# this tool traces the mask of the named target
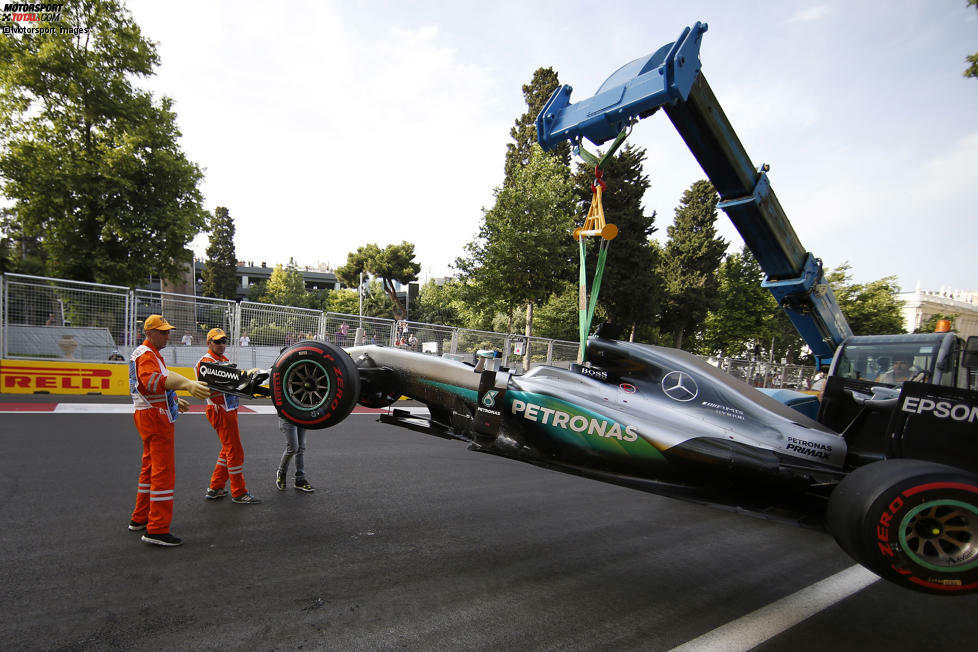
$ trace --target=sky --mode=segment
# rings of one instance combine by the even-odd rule
[[[147,37],[157,43],[161,62],[156,75],[138,84],[174,100],[185,154],[205,170],[205,208],[227,207],[236,224],[235,246],[239,260],[272,265],[294,259],[300,266],[343,265],[348,253],[367,243],[414,242],[423,280],[453,274],[452,264],[474,237],[501,181],[509,129],[526,108],[521,90],[538,67],[552,67],[573,88],[572,103],[590,97],[615,69],[672,41],[697,20],[708,23],[700,54],[703,72],[754,163],[769,163],[771,184],[803,244],[830,268],[848,262],[857,283],[895,275],[902,290],[978,289],[978,268],[974,263],[978,231],[978,79],[964,79],[965,57],[978,51],[978,13],[963,0],[832,1],[823,3],[635,0],[625,1],[358,0],[278,3],[128,0],[127,6]],[[643,201],[646,213],[657,212],[655,237],[662,242],[684,189],[705,176],[666,116],[659,112],[636,125],[628,141],[647,150],[645,170],[652,184]],[[743,243],[722,211],[717,228],[735,252]],[[191,247],[203,257],[208,234],[201,234]]]

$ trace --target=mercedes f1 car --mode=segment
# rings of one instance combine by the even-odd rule
[[[973,435],[978,407],[948,403],[943,407],[968,429],[962,437],[927,441],[929,430],[916,411],[934,388],[909,382],[901,389],[830,377],[818,422],[684,351],[614,340],[602,329],[587,341],[587,364],[561,368],[538,365],[524,375],[395,348],[364,346],[344,350],[328,343],[308,340],[284,350],[269,372],[267,388],[257,386],[266,376],[225,380],[225,391],[252,396],[269,395],[280,415],[299,426],[316,430],[341,423],[357,403],[374,408],[393,406],[403,395],[424,403],[430,414],[423,417],[395,407],[380,416],[381,422],[466,443],[471,450],[654,493],[727,508],[830,531],[849,555],[881,576],[911,589],[946,595],[978,591],[978,439]],[[864,442],[867,423],[884,418],[893,422],[885,441]],[[834,405],[851,411],[846,426],[838,431],[825,425],[827,410]],[[918,406],[911,412],[896,405]]]
[[[956,595],[978,592],[978,392],[971,390],[978,351],[952,333],[853,337],[817,259],[801,245],[769,183],[766,165],[754,167],[701,72],[698,47],[708,26],[696,22],[675,41],[616,70],[593,97],[571,105],[571,86],[557,88],[536,119],[538,140],[547,150],[568,139],[580,151],[583,137],[598,145],[616,137],[614,148],[637,121],[661,110],[670,118],[720,195],[721,203],[768,277],[765,282],[818,359],[833,361],[816,420],[802,414],[807,398],[791,408],[683,351],[619,341],[606,329],[587,340],[582,364],[565,369],[541,365],[522,375],[394,348],[354,347],[347,351],[323,342],[307,341],[284,350],[270,371],[268,393],[281,416],[306,429],[340,424],[357,402],[369,407],[392,406],[403,394],[427,405],[430,415],[422,418],[394,408],[380,421],[467,443],[471,449],[611,483],[827,529],[854,559],[890,581],[928,593]],[[913,381],[887,384],[880,373],[893,352],[922,364]],[[261,377],[227,379],[216,373],[213,378],[235,392],[256,396]],[[606,227],[578,231],[579,236],[615,237]]]

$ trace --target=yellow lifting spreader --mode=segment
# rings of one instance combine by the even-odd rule
[[[603,180],[601,169],[595,167],[595,182],[592,186],[592,198],[590,208],[583,225],[573,230],[573,239],[579,242],[582,238],[599,236],[604,240],[609,241],[614,239],[618,233],[617,225],[606,223],[602,202],[602,195],[607,183]]]

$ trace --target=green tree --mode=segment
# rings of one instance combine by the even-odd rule
[[[478,330],[494,330],[493,324],[494,314],[479,308],[478,304],[468,300],[469,296],[480,294],[477,289],[470,288],[457,278],[451,278],[439,283],[433,279],[421,287],[413,318],[417,321]],[[505,329],[507,321],[503,318],[501,330]]]
[[[280,264],[276,265],[265,286],[261,299],[263,303],[300,307],[309,307],[309,296],[306,290],[302,273],[297,269],[294,259],[290,258],[288,265],[284,267]]]
[[[534,329],[539,337],[565,340],[575,342],[579,341],[578,320],[579,288],[576,283],[566,282],[534,313]],[[595,322],[605,321],[606,316],[600,303],[595,312]]]
[[[390,318],[391,313],[391,302],[383,287],[382,283],[377,279],[373,279],[364,287],[363,308],[363,316]],[[327,304],[327,311],[352,315],[358,315],[360,308],[360,298],[357,289],[347,288],[331,292]]]
[[[765,274],[746,245],[740,253],[727,255],[719,269],[718,305],[708,313],[703,323],[699,352],[706,355],[722,353],[729,356],[741,357],[757,342],[764,339],[765,326],[770,314],[779,309],[769,291],[760,286]]]
[[[855,335],[904,334],[902,311],[902,302],[896,297],[900,290],[895,276],[889,276],[864,284],[853,283],[849,263],[845,262],[826,274],[837,301],[852,330]]]
[[[343,288],[330,293],[326,311],[335,313],[348,314],[359,314],[359,295],[356,289]]]
[[[45,255],[38,238],[26,235],[21,226],[14,218],[10,210],[0,209],[0,233],[6,234],[0,241],[0,273],[9,272],[40,276],[45,274]]]
[[[650,186],[649,179],[642,171],[646,153],[644,149],[628,145],[606,163],[601,173],[608,186],[603,194],[602,202],[607,222],[618,226],[618,235],[610,244],[598,302],[609,321],[631,330],[629,339],[633,341],[639,323],[652,323],[658,311],[662,281],[659,275],[657,249],[649,246],[650,237],[657,230],[654,225],[656,214],[646,215],[642,203],[643,196]],[[585,216],[591,201],[594,172],[592,167],[580,165],[574,177],[575,189]],[[594,250],[589,257],[588,270],[595,270],[596,256]]]
[[[798,359],[803,342],[783,310],[778,305],[771,293],[761,285],[764,274],[749,248],[744,246],[740,253],[726,256],[718,271],[718,305],[707,314],[697,340],[699,353],[706,355],[722,354],[734,357],[743,357],[757,345],[763,357],[779,360],[783,357],[793,362]]]
[[[180,134],[169,97],[158,101],[132,84],[135,78],[151,76],[159,61],[154,43],[144,38],[128,11],[113,0],[83,0],[63,6],[63,23],[87,29],[87,33],[20,35],[0,38],[0,181],[5,195],[11,200],[13,220],[27,238],[36,238],[44,254],[46,274],[70,279],[140,286],[150,275],[177,277],[190,261],[188,243],[207,223],[198,186],[203,176],[201,170],[187,159],[177,143]]]
[[[204,296],[228,299],[234,299],[236,295],[237,282],[236,269],[237,262],[234,244],[235,226],[227,208],[219,205],[210,221],[211,234],[206,252],[207,257],[202,271]]]
[[[965,77],[973,77],[978,78],[978,53],[966,57],[966,61],[969,63],[969,67],[963,73]],[[974,7],[978,10],[978,0],[967,0],[967,4]]]
[[[675,212],[674,224],[667,228],[669,239],[662,254],[661,271],[664,284],[661,324],[663,330],[673,334],[673,346],[682,349],[685,335],[695,331],[709,311],[716,308],[719,300],[717,271],[728,243],[716,235],[716,223],[718,196],[709,181],[700,180],[695,182],[685,191]]]
[[[417,321],[459,327],[465,327],[461,313],[460,298],[462,289],[456,279],[450,279],[440,284],[432,278],[420,288],[417,305],[414,311],[414,317]]]
[[[267,282],[266,280],[262,280],[250,284],[247,290],[246,295],[247,300],[253,302],[262,302],[262,298],[265,293]]]
[[[557,73],[553,69],[549,68],[538,68],[534,73],[530,83],[522,86],[522,91],[528,110],[518,118],[510,131],[510,135],[514,142],[508,143],[504,169],[504,187],[509,187],[514,181],[517,171],[529,164],[531,157],[532,147],[537,144],[536,118],[554,91],[562,86]],[[569,144],[563,143],[555,149],[553,153],[569,172],[570,149]]]
[[[575,207],[573,192],[562,163],[544,153],[538,145],[533,145],[530,163],[517,171],[512,185],[495,189],[495,205],[485,213],[476,239],[466,245],[467,257],[457,259],[455,264],[468,288],[477,290],[479,296],[473,297],[482,310],[499,309],[510,316],[518,306],[527,306],[526,336],[532,335],[534,306],[540,306],[571,277],[571,263],[574,252],[570,231]]]
[[[406,284],[416,281],[421,267],[415,260],[414,244],[403,241],[399,244],[392,244],[382,250],[377,244],[368,244],[349,254],[346,264],[335,270],[336,277],[346,285],[355,287],[359,285],[361,273],[379,278],[385,291],[391,302],[395,319],[401,320],[406,318],[406,310],[398,298],[394,282]]]

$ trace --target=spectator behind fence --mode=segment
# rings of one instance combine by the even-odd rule
[[[344,347],[349,331],[349,324],[343,322],[340,326],[338,331],[336,334],[336,342],[339,347]]]
[[[173,328],[160,314],[148,316],[144,323],[145,341],[131,353],[129,365],[130,392],[134,403],[134,421],[143,443],[142,461],[138,484],[137,498],[129,526],[130,531],[147,530],[140,540],[150,544],[169,547],[182,545],[182,540],[169,533],[172,519],[175,479],[174,454],[174,422],[178,414],[187,410],[189,403],[176,395],[175,390],[185,390],[198,399],[204,399],[210,394],[207,386],[176,373],[169,373],[160,351],[168,344],[169,332]]]
[[[193,337],[188,329],[180,340],[184,346],[191,346],[193,343]]]
[[[112,351],[108,357],[108,361],[124,361],[125,359],[117,349]]]
[[[242,331],[239,341],[240,346],[245,347],[250,346],[250,338],[246,332]]]

